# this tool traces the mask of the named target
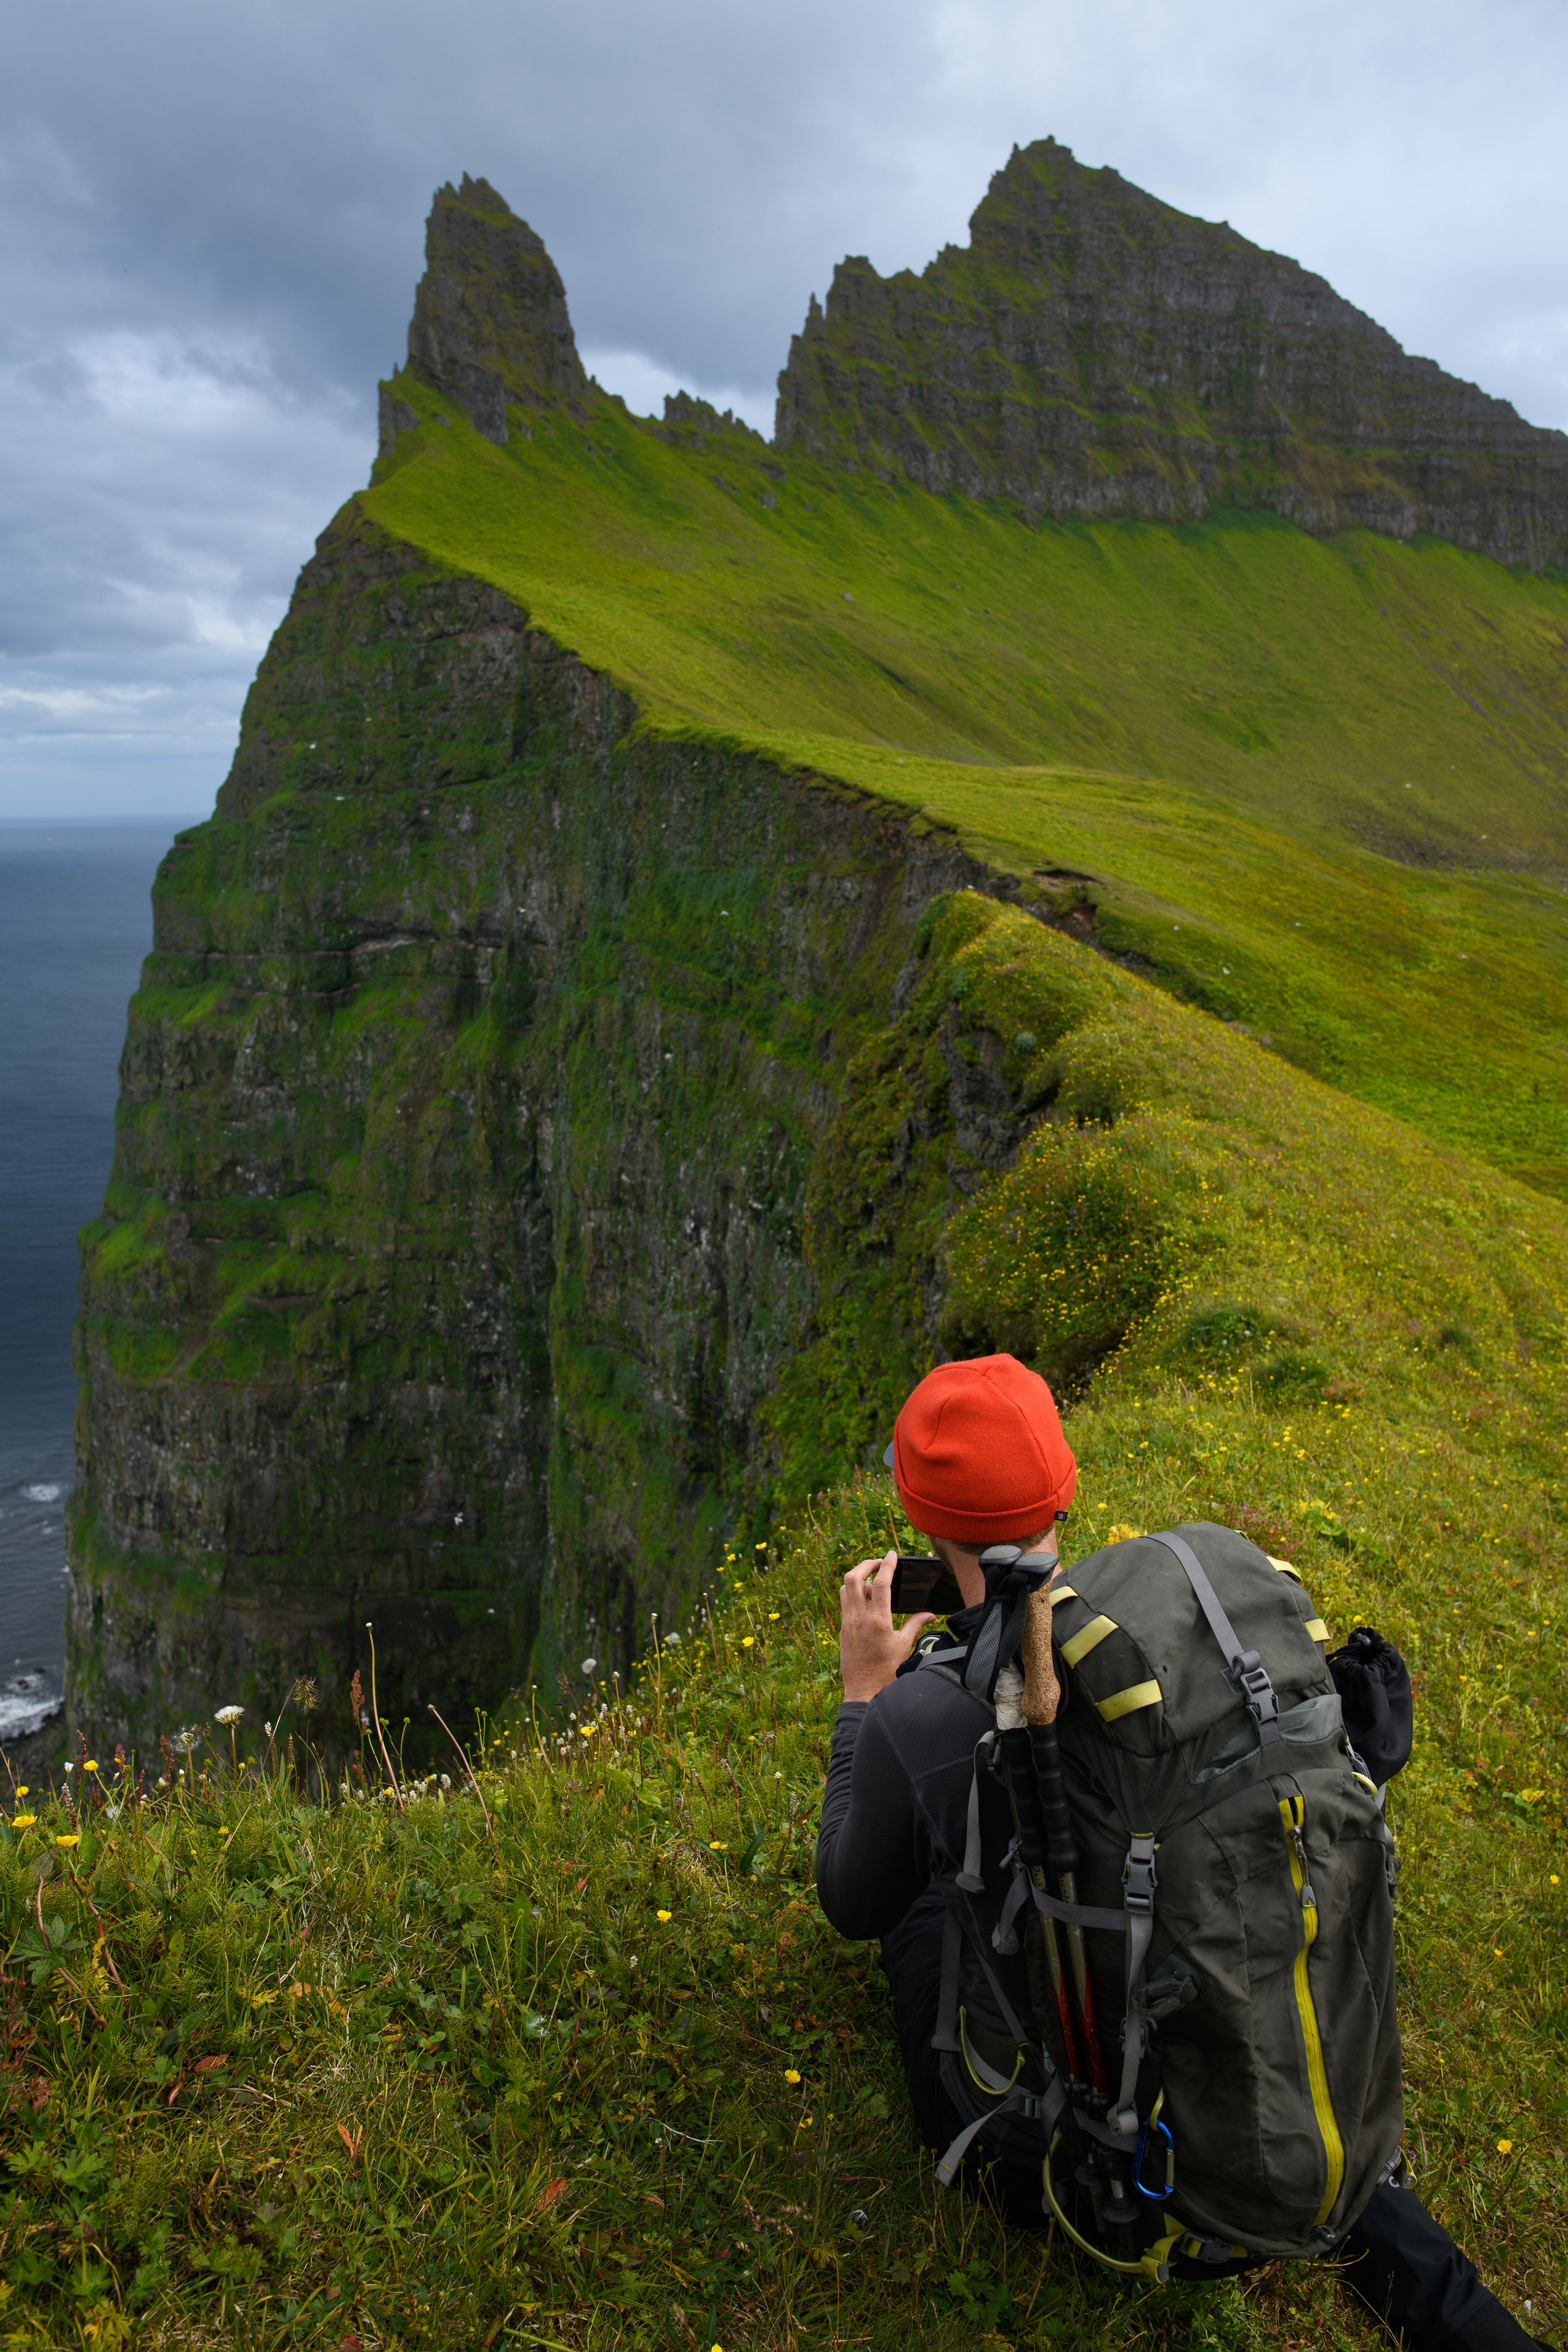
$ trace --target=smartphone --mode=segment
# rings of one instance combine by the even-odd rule
[[[890,1604],[893,1614],[907,1614],[928,1611],[945,1618],[966,1606],[962,1591],[952,1570],[940,1559],[929,1556],[898,1556],[893,1576]]]

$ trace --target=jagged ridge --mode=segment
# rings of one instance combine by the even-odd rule
[[[1255,246],[1227,226],[1191,218],[1048,139],[1014,152],[973,216],[968,248],[948,247],[923,271],[882,278],[863,257],[838,266],[824,312],[815,300],[779,380],[776,443],[940,492],[1005,497],[1037,513],[1194,521],[1215,503],[1266,506],[1319,534],[1359,525],[1405,539],[1428,531],[1514,564],[1539,569],[1568,560],[1568,436],[1526,425],[1510,405],[1404,352],[1390,334],[1300,264]]]

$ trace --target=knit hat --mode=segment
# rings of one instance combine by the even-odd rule
[[[1008,1541],[1048,1528],[1076,1492],[1076,1460],[1063,1433],[1055,1402],[1046,1381],[1007,1354],[939,1365],[915,1388],[899,1414],[888,1455],[903,1508],[915,1528],[966,1544]]]

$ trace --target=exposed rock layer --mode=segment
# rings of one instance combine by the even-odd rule
[[[1047,139],[1014,153],[972,218],[969,247],[948,247],[923,271],[883,278],[861,257],[839,265],[824,311],[815,301],[779,381],[778,445],[940,491],[1008,498],[1034,513],[1193,521],[1213,503],[1269,507],[1315,533],[1362,525],[1405,539],[1425,531],[1532,569],[1568,562],[1568,435],[1527,425],[1510,405],[1404,352],[1387,332],[1300,264],[1254,246],[1228,226],[1189,217]]]

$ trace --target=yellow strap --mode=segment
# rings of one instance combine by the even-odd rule
[[[1062,1655],[1068,1667],[1074,1667],[1107,1637],[1118,1630],[1117,1624],[1107,1616],[1100,1615],[1094,1618],[1061,1645]]]
[[[1300,1586],[1303,1582],[1299,1572],[1289,1562],[1267,1555],[1277,1570],[1288,1577]]]
[[[1310,1638],[1315,1643],[1325,1643],[1330,1640],[1329,1629],[1321,1618],[1314,1617],[1305,1621],[1305,1629]]]
[[[1065,1583],[1057,1583],[1048,1587],[1048,1598],[1053,1610],[1058,1601],[1080,1597],[1075,1589]]]
[[[1163,1696],[1158,1681],[1150,1680],[1128,1687],[1095,1703],[1101,1719],[1106,1722],[1112,1722],[1130,1713],[1161,1702]]]
[[[1311,2101],[1324,2150],[1326,2172],[1325,2193],[1316,2219],[1320,2226],[1326,2221],[1336,2202],[1344,2177],[1344,2149],[1331,2102],[1319,2024],[1310,1979],[1310,1956],[1317,1937],[1319,1922],[1316,1906],[1304,1902],[1307,1888],[1298,1843],[1305,1828],[1305,1800],[1300,1796],[1277,1801],[1286,1833],[1292,1882],[1302,1906],[1303,1938],[1293,1966],[1294,1987],[1303,2034]]]

